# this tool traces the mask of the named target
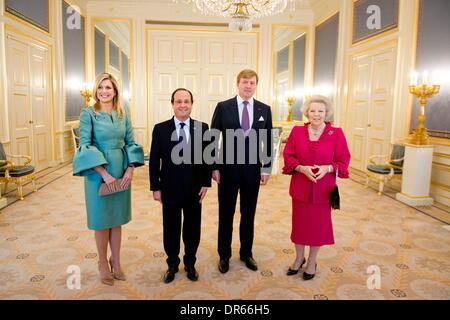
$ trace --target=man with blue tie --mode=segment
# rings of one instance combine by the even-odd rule
[[[240,207],[241,215],[239,231],[240,237],[240,258],[250,270],[256,271],[258,268],[252,252],[254,233],[254,221],[260,184],[266,185],[270,177],[272,162],[272,120],[271,111],[269,106],[253,98],[258,81],[258,76],[254,70],[241,70],[237,77],[238,96],[218,103],[212,118],[211,129],[221,130],[222,142],[218,154],[216,162],[213,166],[212,177],[218,184],[219,218],[218,243],[218,251],[220,259],[218,267],[221,273],[226,273],[229,269],[229,260],[232,255],[231,245],[232,241],[233,222],[238,192],[240,196]],[[236,143],[243,136],[243,143]]]
[[[149,165],[150,185],[154,200],[162,202],[163,220],[163,241],[167,259],[168,268],[163,279],[166,284],[173,281],[177,272],[180,261],[179,257],[181,229],[185,248],[183,260],[187,277],[192,281],[198,281],[198,273],[195,268],[196,254],[200,242],[201,220],[201,203],[207,192],[207,188],[211,186],[211,174],[202,157],[203,151],[206,146],[202,139],[203,135],[208,129],[208,124],[190,118],[193,102],[193,95],[188,89],[178,88],[172,93],[171,102],[174,113],[174,117],[166,121],[156,124],[153,131]],[[184,219],[182,224],[182,211]]]

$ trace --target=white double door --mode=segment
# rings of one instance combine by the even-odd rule
[[[221,32],[166,31],[156,30],[148,30],[148,49],[149,55],[148,60],[149,72],[148,76],[149,122],[150,132],[156,123],[169,119],[173,114],[170,101],[171,93],[178,87],[186,88],[192,91],[194,98],[194,103],[191,117],[195,119],[210,123],[217,102],[232,98],[236,93],[236,76],[243,68],[256,70],[257,34],[241,34]]]
[[[349,86],[349,97],[346,117],[347,119],[346,133],[352,157],[350,166],[361,171],[365,171],[368,163],[369,156],[374,155],[389,154],[392,128],[393,110],[393,91],[395,86],[396,44],[387,44],[387,45],[352,56],[351,60]]]
[[[8,110],[11,145],[11,153],[31,156],[33,164],[37,171],[47,168],[51,161],[51,89],[49,55],[49,47],[11,33],[7,33],[6,40],[6,63],[8,87]]]

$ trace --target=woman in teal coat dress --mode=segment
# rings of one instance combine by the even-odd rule
[[[105,182],[110,191],[115,191],[119,187],[117,179],[122,178],[120,187],[126,187],[130,185],[133,175],[134,167],[144,165],[144,157],[142,147],[134,143],[131,123],[128,115],[120,104],[118,85],[114,77],[107,72],[98,76],[94,88],[94,98],[96,102],[94,106],[83,109],[80,116],[80,144],[73,161],[73,176],[84,176],[85,198],[86,204],[88,228],[95,231],[95,237],[99,258],[98,266],[102,282],[108,285],[113,285],[114,280],[127,280],[120,265],[121,226],[131,221],[131,187],[124,191],[104,196],[98,194],[101,183]],[[111,256],[108,263],[107,254],[108,242],[111,250]]]

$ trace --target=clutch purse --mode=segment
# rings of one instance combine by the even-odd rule
[[[339,210],[340,208],[340,199],[339,190],[337,185],[338,175],[338,169],[336,169],[336,183],[330,197],[330,204],[332,209]]]
[[[120,192],[127,190],[129,188],[130,184],[127,187],[123,188],[120,187],[122,179],[117,179],[115,182],[116,190],[114,191],[110,191],[106,183],[102,183],[100,186],[98,193],[99,196],[104,196]]]
[[[340,208],[340,199],[339,190],[337,185],[335,185],[333,190],[331,194],[330,202],[332,209],[339,210]]]

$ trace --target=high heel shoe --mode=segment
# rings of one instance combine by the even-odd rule
[[[305,257],[303,260],[303,261],[298,269],[291,269],[291,268],[290,266],[286,274],[287,276],[296,275],[302,267],[303,265],[306,261]]]
[[[108,271],[103,270],[100,265],[100,260],[98,263],[98,268],[100,275],[100,279],[102,283],[106,285],[113,286],[114,282],[114,279],[108,267]]]
[[[126,277],[124,273],[123,273],[121,269],[118,270],[113,267],[112,257],[109,258],[109,263],[111,267],[112,273],[114,279],[122,281],[126,281]]]
[[[314,274],[310,274],[306,272],[303,273],[303,279],[306,280],[310,280],[314,278],[315,276],[315,275],[317,268],[317,262],[315,265],[315,272]]]

